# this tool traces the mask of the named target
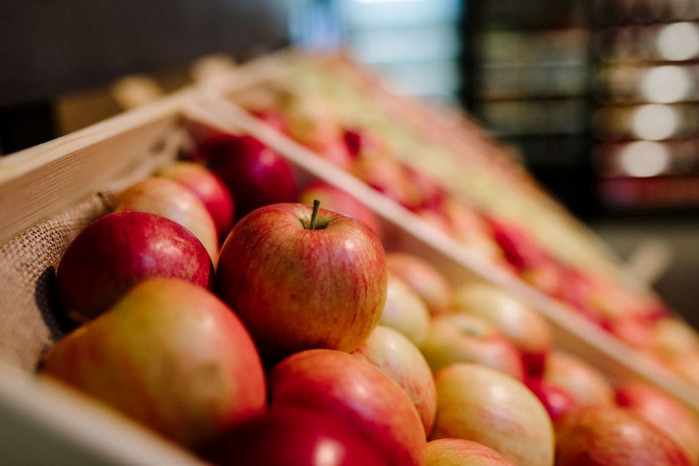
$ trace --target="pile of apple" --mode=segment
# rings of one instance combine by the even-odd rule
[[[632,290],[615,281],[572,266],[552,254],[520,225],[491,213],[483,212],[474,205],[451,194],[427,176],[398,161],[378,130],[344,123],[330,101],[314,95],[282,94],[274,105],[251,110],[261,119],[355,176],[426,221],[438,227],[468,247],[471,252],[478,254],[554,298],[623,342],[674,371],[686,380],[699,386],[699,335],[683,321],[672,315],[663,303],[649,293]]]
[[[114,201],[112,211],[88,226],[68,247],[56,271],[60,308],[78,327],[54,345],[42,362],[42,372],[77,388],[215,464],[230,465],[626,465],[692,465],[699,459],[699,424],[688,409],[654,388],[634,382],[613,387],[593,368],[574,356],[552,350],[551,329],[539,315],[502,291],[480,283],[453,284],[424,258],[383,249],[380,223],[372,211],[333,186],[315,181],[298,191],[292,171],[283,158],[250,136],[216,135],[201,144],[193,162],[177,162],[123,191]]]

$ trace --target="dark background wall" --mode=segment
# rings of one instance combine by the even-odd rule
[[[286,2],[275,0],[0,0],[0,108],[48,100],[58,93],[102,84],[122,75],[136,71],[145,72],[183,65],[201,55],[214,52],[225,52],[240,57],[284,44],[288,40],[286,13],[282,7]]]

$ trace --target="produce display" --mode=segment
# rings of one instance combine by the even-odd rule
[[[295,56],[284,63],[289,70],[283,79],[261,79],[255,88],[236,92],[230,97],[266,123],[362,181],[420,219],[439,228],[461,243],[467,250],[547,295],[615,338],[698,386],[699,340],[697,333],[669,310],[649,288],[629,279],[609,251],[589,232],[539,187],[523,168],[507,157],[507,150],[468,120],[449,121],[451,132],[444,122],[429,121],[436,116],[408,101],[393,101],[368,74],[342,59]]]
[[[109,206],[114,210],[90,224],[68,247],[57,268],[60,312],[78,327],[54,344],[42,360],[40,372],[83,392],[187,449],[201,460],[222,465],[451,465],[455,464],[520,465],[691,465],[699,461],[699,423],[694,412],[661,391],[636,381],[615,386],[591,365],[573,355],[555,349],[549,322],[507,292],[479,281],[456,283],[426,257],[394,249],[378,216],[352,196],[321,181],[298,178],[286,160],[259,140],[243,134],[214,134],[199,142],[189,161],[160,168],[153,176],[125,188]],[[208,232],[200,236],[186,229],[194,214],[208,220],[194,223]],[[412,185],[437,189],[414,173]],[[438,188],[439,199],[465,206]],[[183,187],[193,196],[180,196],[170,183]],[[215,240],[210,248],[203,245],[212,234]]]

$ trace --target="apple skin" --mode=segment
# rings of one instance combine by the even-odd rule
[[[427,459],[426,466],[517,466],[504,456],[496,451],[479,443],[462,439],[445,438],[431,441],[427,443]]]
[[[187,188],[177,182],[162,178],[148,178],[129,187],[120,193],[116,201],[115,212],[132,211],[146,212],[163,216],[180,224],[193,233],[201,242],[207,250],[215,263],[218,253],[218,237],[214,221],[203,202]]]
[[[203,159],[211,170],[221,179],[232,195],[236,205],[236,219],[240,219],[253,210],[264,205],[296,201],[297,195],[297,187],[291,168],[284,158],[255,138],[246,135],[218,134],[203,141],[198,150],[198,157]]]
[[[314,349],[296,353],[284,359],[272,369],[269,375],[270,396],[272,409],[282,406],[293,405],[321,411],[350,427],[361,435],[365,441],[378,450],[390,465],[403,466],[424,464],[426,437],[420,418],[413,404],[399,385],[375,366],[359,357],[335,350]]]
[[[430,314],[434,316],[447,313],[451,310],[453,296],[451,287],[445,275],[429,262],[415,255],[406,253],[389,253],[386,260],[389,271],[396,275],[412,288],[426,304]]]
[[[504,373],[520,381],[524,379],[523,365],[521,360],[521,356],[515,347],[488,322],[476,316],[465,314],[450,314],[434,318],[426,338],[420,348],[435,375],[443,368],[453,364],[462,362],[479,364]]]
[[[427,335],[430,325],[430,318],[429,313],[423,301],[411,288],[395,275],[389,272],[388,275],[386,301],[381,316],[380,323],[385,326],[393,328],[401,333],[418,347],[423,343]]]
[[[299,465],[339,466],[383,466],[387,464],[378,452],[365,442],[360,435],[341,422],[323,413],[293,406],[283,406],[243,421],[202,449],[201,454],[206,460],[221,466],[276,466]]]
[[[640,382],[626,382],[616,387],[616,401],[619,406],[637,413],[675,440],[683,448],[695,465],[699,460],[699,421],[692,411],[657,388]]]
[[[219,238],[225,238],[232,227],[235,209],[234,201],[230,193],[219,177],[202,165],[192,162],[180,161],[168,165],[155,172],[156,176],[164,177],[181,184],[187,188],[201,200],[214,221]]]
[[[346,192],[334,186],[322,181],[316,181],[305,187],[299,196],[299,202],[306,205],[312,205],[314,200],[319,200],[324,208],[328,210],[332,210],[345,215],[359,219],[371,227],[377,234],[380,238],[382,235],[382,229],[381,224],[376,214],[370,209]]]
[[[396,330],[378,325],[369,337],[353,354],[363,357],[397,382],[409,397],[415,406],[421,419],[425,432],[429,434],[433,426],[436,410],[436,390],[433,377],[429,365],[420,351],[412,342]]]
[[[71,319],[80,322],[92,319],[107,309],[136,284],[148,278],[157,277],[180,278],[205,288],[213,288],[215,278],[213,266],[209,255],[199,240],[183,226],[162,216],[140,212],[119,212],[105,215],[86,227],[71,243],[62,257],[57,270],[57,290],[61,306]]]
[[[540,377],[543,373],[547,357],[553,345],[553,336],[551,328],[547,321],[535,311],[503,290],[487,284],[470,284],[461,287],[455,292],[454,307],[456,311],[478,316],[486,320],[494,326],[518,348],[522,355],[527,376],[532,377]]]
[[[444,368],[435,377],[438,401],[437,415],[431,439],[448,438],[460,438],[477,442],[496,450],[514,463],[521,466],[543,466],[552,465],[554,460],[554,435],[551,421],[544,407],[530,390],[518,381],[509,376],[488,368],[472,364],[458,363]]]
[[[407,208],[413,208],[420,204],[420,194],[410,180],[404,167],[392,157],[384,155],[379,155],[368,157],[360,157],[353,165],[351,170],[353,174],[373,188],[387,197],[392,200]]]
[[[556,445],[556,464],[563,466],[656,466],[662,465],[691,466],[690,461],[681,448],[663,432],[639,416],[629,411],[609,406],[583,406],[570,411],[558,419],[555,424],[557,440]]]
[[[313,348],[329,348],[350,352],[356,349],[371,333],[379,321],[386,298],[387,275],[384,250],[377,235],[363,222],[320,208],[318,214],[318,229],[310,230],[305,227],[310,221],[312,208],[299,204],[276,204],[257,209],[238,222],[223,245],[217,269],[217,292],[238,314],[252,335],[266,360],[273,361],[295,352]]]
[[[614,401],[614,392],[612,386],[595,368],[579,358],[563,351],[558,350],[552,352],[549,356],[543,378],[548,383],[562,389],[572,396],[578,405],[612,405]]]
[[[182,280],[155,278],[140,283],[101,316],[66,336],[51,349],[44,360],[43,372],[103,401],[112,407],[187,447],[198,446],[246,417],[265,410],[265,379],[260,359],[252,340],[240,321],[228,307],[207,290]]]
[[[578,403],[573,396],[564,389],[551,384],[545,380],[528,378],[525,381],[526,386],[534,393],[544,406],[552,420],[556,419],[566,412],[576,407]]]

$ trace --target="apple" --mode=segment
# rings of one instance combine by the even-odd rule
[[[71,319],[81,322],[93,318],[107,309],[138,282],[154,277],[182,278],[204,288],[212,288],[214,283],[214,272],[211,260],[205,248],[193,234],[178,223],[161,216],[140,212],[119,212],[105,215],[86,227],[70,244],[60,261],[57,271],[57,290],[61,306]]]
[[[403,166],[392,157],[385,155],[380,155],[372,157],[362,157],[355,161],[351,169],[352,173],[357,177],[379,192],[406,208],[413,208],[420,204],[420,195],[416,188],[411,182]]]
[[[544,407],[530,390],[514,378],[494,370],[473,364],[459,363],[448,366],[440,371],[435,378],[438,401],[437,416],[431,438],[460,438],[477,442],[496,450],[514,463],[521,466],[545,466],[554,464],[554,435],[551,421]]]
[[[271,409],[288,405],[304,407],[322,412],[349,427],[361,435],[366,443],[377,449],[390,465],[403,466],[424,464],[426,435],[417,411],[407,395],[396,382],[373,365],[359,357],[335,350],[315,349],[297,353],[287,357],[274,367],[269,374]]]
[[[547,321],[534,310],[520,301],[510,294],[492,285],[476,283],[462,286],[455,292],[454,305],[454,310],[478,316],[486,320],[494,326],[518,348],[522,355],[526,372],[529,377],[540,377],[543,373],[547,356],[553,345],[553,336],[551,328]]]
[[[426,466],[515,466],[515,464],[498,452],[477,442],[461,439],[446,438],[431,441],[427,443],[427,459]]]
[[[463,243],[472,251],[476,252],[480,255],[489,259],[499,261],[503,260],[501,252],[497,245],[490,235],[490,231],[487,223],[484,219],[482,215],[471,206],[452,197],[445,197],[441,208],[445,221],[449,227],[451,233],[455,238]]]
[[[180,279],[153,278],[139,283],[101,316],[74,331],[57,343],[48,353],[43,364],[43,372],[104,402],[108,405],[187,447],[200,445],[246,417],[257,414],[265,409],[265,379],[260,359],[252,340],[240,321],[228,307],[207,290]]]
[[[610,405],[614,403],[614,392],[612,386],[599,371],[578,357],[560,350],[552,352],[549,356],[543,378],[548,383],[564,390],[574,398],[579,405]]]
[[[162,178],[148,178],[129,187],[120,193],[116,201],[115,212],[132,211],[146,212],[163,216],[180,224],[193,233],[201,242],[207,250],[215,263],[218,253],[218,238],[216,226],[204,203],[188,189],[177,182]]]
[[[616,401],[619,406],[636,412],[676,441],[682,447],[695,465],[699,459],[699,421],[694,413],[684,405],[670,397],[660,390],[649,385],[639,382],[626,382],[616,387]]]
[[[690,461],[681,448],[663,432],[639,416],[629,411],[613,407],[600,405],[579,407],[566,413],[556,421],[556,464],[563,466],[656,466],[660,465],[691,466]]]
[[[198,157],[203,159],[211,170],[221,179],[231,193],[236,204],[236,220],[257,208],[269,204],[291,202],[297,198],[296,183],[291,168],[285,159],[258,140],[250,136],[226,134],[213,136],[207,139],[200,145]]]
[[[346,192],[334,186],[322,181],[316,181],[305,187],[299,196],[299,202],[303,204],[312,205],[314,200],[319,200],[325,209],[332,210],[345,215],[356,218],[364,222],[368,225],[380,236],[382,235],[382,228],[378,217],[373,211]]]
[[[380,320],[386,297],[387,277],[384,249],[378,236],[363,222],[318,207],[316,202],[313,208],[299,204],[274,204],[257,209],[238,222],[223,245],[217,269],[217,292],[240,316],[266,358],[272,361],[301,350],[315,348],[329,348],[350,352],[356,349],[371,333]]]
[[[675,317],[666,317],[657,320],[652,329],[652,333],[650,339],[650,350],[661,357],[668,356],[672,357],[679,356],[695,355],[699,354],[699,334],[685,322]]]
[[[440,270],[424,259],[414,254],[393,252],[388,254],[386,260],[389,271],[396,275],[412,288],[426,304],[429,311],[433,316],[449,312],[452,304],[452,290],[447,278]]]
[[[574,408],[578,403],[572,395],[562,388],[551,384],[548,381],[536,378],[529,378],[525,380],[526,386],[534,393],[544,406],[552,420],[556,419],[564,413]]]
[[[399,331],[418,347],[422,344],[427,334],[430,324],[430,318],[429,313],[424,303],[421,299],[411,288],[395,275],[389,272],[388,273],[386,301],[381,315],[380,324],[393,328]]]
[[[435,375],[443,368],[455,363],[466,362],[480,364],[509,375],[514,378],[521,381],[524,377],[521,356],[513,344],[506,339],[497,329],[486,321],[476,316],[465,314],[449,314],[434,318],[426,338],[420,348]]]
[[[340,466],[385,466],[387,462],[363,438],[350,427],[326,414],[293,406],[282,406],[241,422],[202,449],[201,456],[214,464],[222,466],[275,466],[298,465]]]
[[[353,354],[363,357],[393,379],[406,392],[418,411],[426,433],[430,432],[433,426],[436,409],[436,391],[434,381],[430,367],[418,348],[409,340],[396,330],[379,325],[368,338]]]
[[[158,169],[154,175],[166,178],[181,184],[187,188],[201,200],[214,221],[219,238],[224,238],[232,227],[235,209],[233,199],[230,193],[218,176],[203,166],[193,162],[179,161]]]

